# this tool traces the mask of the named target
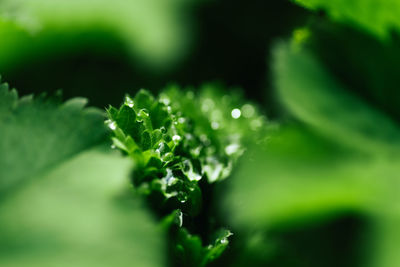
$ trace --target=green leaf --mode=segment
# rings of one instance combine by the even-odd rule
[[[368,210],[374,192],[380,190],[375,179],[377,174],[383,171],[373,159],[367,159],[359,154],[336,145],[303,127],[284,127],[272,137],[266,147],[255,146],[245,156],[231,181],[231,188],[224,202],[224,208],[229,207],[225,215],[231,219],[232,224],[242,229],[268,229],[274,227],[316,220],[335,215],[340,212]]]
[[[180,16],[181,8],[188,4],[181,1],[170,0],[166,1],[154,0],[135,0],[131,1],[119,0],[111,2],[107,0],[99,0],[95,1],[87,0],[78,1],[60,0],[6,0],[0,2],[0,37],[3,41],[0,45],[1,68],[22,62],[26,62],[26,58],[33,58],[43,54],[72,48],[84,43],[87,37],[94,33],[101,33],[103,37],[107,35],[120,39],[123,45],[128,48],[132,58],[138,59],[154,67],[166,67],[182,55],[186,48],[187,30],[185,20]],[[102,45],[97,39],[97,45]]]
[[[368,218],[369,231],[363,234],[374,245],[362,248],[368,266],[390,266],[398,260],[397,246],[399,235],[395,226],[400,217],[398,203],[398,164],[400,156],[398,152],[399,133],[398,126],[382,113],[371,108],[335,80],[314,57],[311,53],[297,44],[290,45],[280,44],[275,51],[275,62],[274,69],[279,97],[284,105],[301,123],[292,125],[284,125],[272,136],[266,146],[253,146],[244,157],[229,186],[230,190],[223,202],[222,209],[235,230],[247,233],[252,238],[259,235],[264,245],[267,241],[274,245],[274,240],[267,237],[275,230],[294,229],[334,220],[346,213],[359,214]]]
[[[232,233],[227,230],[219,231],[216,237],[208,239],[215,229],[204,224],[203,219],[207,218],[209,206],[203,207],[204,204],[211,205],[209,191],[212,185],[225,179],[231,174],[234,164],[241,155],[250,139],[256,138],[257,143],[263,143],[267,130],[265,117],[261,115],[255,106],[249,103],[243,103],[240,93],[235,92],[227,95],[216,85],[205,85],[197,95],[191,91],[184,92],[174,86],[169,87],[156,97],[144,90],[139,91],[134,98],[127,96],[123,104],[118,110],[112,107],[108,109],[109,119],[107,123],[113,132],[114,145],[126,153],[134,162],[133,183],[138,193],[145,196],[156,212],[161,215],[172,214],[164,218],[164,225],[176,221],[176,216],[180,213],[180,223],[178,227],[170,226],[173,252],[172,259],[173,265],[186,266],[204,266],[220,257],[228,246],[228,238]],[[205,240],[213,240],[206,246],[202,245]],[[184,214],[185,220],[181,221]],[[194,234],[199,232],[203,235]]]
[[[351,91],[355,92],[375,107],[388,114],[398,121],[400,117],[400,112],[398,108],[400,96],[398,89],[398,85],[400,81],[397,71],[398,63],[400,59],[399,42],[398,38],[394,38],[390,43],[384,43],[371,36],[344,25],[334,23],[322,17],[318,17],[311,20],[306,29],[295,30],[294,36],[301,36],[301,32],[308,32],[307,38],[304,38],[304,44],[326,67],[335,77],[339,81],[345,84]]]
[[[398,153],[387,156],[361,154],[357,151],[342,147],[302,126],[285,126],[271,138],[267,146],[263,148],[259,146],[251,148],[243,158],[228,187],[229,191],[223,198],[222,211],[234,231],[247,233],[249,240],[241,240],[241,242],[250,242],[259,235],[264,238],[261,245],[280,246],[270,235],[274,230],[289,231],[303,227],[311,227],[332,221],[345,214],[356,214],[368,219],[368,228],[364,228],[362,233],[368,245],[357,241],[356,246],[362,249],[363,261],[367,262],[366,266],[379,267],[388,267],[398,260],[397,245],[400,239],[399,231],[396,226],[400,220],[400,209],[398,204],[399,172],[398,163],[400,158]],[[330,240],[320,240],[321,244]]]
[[[259,257],[264,263],[272,260],[276,257],[296,257],[299,247],[330,247],[333,240],[320,238],[298,244],[293,240],[286,241],[291,250],[286,251],[285,243],[280,242],[285,238],[285,234],[297,231],[307,236],[307,229],[317,229],[322,225],[334,222],[343,216],[350,214],[359,216],[368,223],[368,228],[360,229],[363,241],[367,240],[368,245],[357,239],[352,239],[354,246],[362,251],[363,261],[367,262],[366,266],[380,267],[389,266],[398,259],[397,246],[399,235],[395,226],[399,219],[398,196],[398,170],[399,154],[391,155],[392,158],[361,154],[357,151],[339,145],[303,126],[284,126],[276,133],[265,147],[255,146],[244,155],[234,175],[226,186],[227,194],[223,196],[220,211],[240,238],[239,244],[252,244],[256,242],[256,246],[249,247],[248,255],[237,255],[241,262],[247,262]],[[337,250],[326,254],[333,257],[331,261],[340,262]],[[318,258],[309,257],[309,265],[313,267]],[[345,263],[351,262],[356,259],[350,257]]]
[[[208,263],[214,262],[213,261],[221,256],[224,251],[228,248],[229,242],[229,237],[233,235],[234,234],[230,231],[226,229],[220,229],[216,234],[217,238],[216,236],[214,243],[208,246],[206,250],[207,252],[203,259],[203,263],[205,267]]]
[[[175,250],[180,266],[206,266],[213,261],[221,256],[222,253],[228,248],[229,242],[229,237],[233,234],[228,230],[222,229],[217,232],[212,244],[203,247],[200,237],[196,235],[191,235],[186,229],[182,228],[178,230],[177,238],[174,242]]]
[[[135,96],[134,100],[133,101],[133,106],[136,112],[138,112],[142,109],[152,110],[153,105],[155,104],[155,100],[153,95],[151,95],[151,93],[145,90],[141,89]]]
[[[9,91],[7,84],[1,84],[0,89],[0,176],[0,197],[9,190],[35,177],[84,150],[96,145],[105,140],[106,134],[106,129],[103,124],[103,115],[99,110],[91,108],[84,108],[87,100],[80,98],[75,98],[61,104],[55,99],[43,97],[32,98],[26,97],[19,99],[15,90]]]
[[[7,84],[1,83],[0,84],[0,115],[2,119],[9,111],[10,110],[16,106],[18,101],[18,95],[15,89],[10,91]]]
[[[397,149],[400,144],[400,131],[398,125],[381,112],[369,106],[356,96],[349,92],[344,86],[337,82],[307,50],[290,46],[282,43],[276,47],[275,51],[274,69],[278,94],[282,103],[296,118],[311,126],[338,143],[350,145],[364,151],[381,154]]]
[[[111,153],[103,148],[96,148],[84,152],[42,174],[34,181],[25,183],[23,187],[0,204],[0,264],[5,267],[20,266],[126,266],[165,266],[165,238],[164,234],[142,205],[140,199],[135,198],[129,190],[128,178],[131,168],[131,162],[115,153]]]
[[[104,114],[96,109],[84,108],[86,100],[78,98],[61,103],[55,99],[42,96],[36,98],[28,97],[19,99],[15,90],[10,91],[4,83],[0,88],[0,183],[0,261],[2,266],[10,267],[15,266],[131,266],[133,262],[140,266],[164,266],[165,235],[130,190],[129,179],[132,162],[99,145],[105,141]]]
[[[351,0],[353,1],[335,0],[328,1],[322,0],[293,0],[297,3],[313,10],[323,10],[334,20],[360,28],[380,38],[385,39],[389,38],[392,30],[396,30],[398,32],[400,29],[400,2],[395,0]]]
[[[141,89],[134,98],[126,96],[124,103],[118,110],[110,107],[108,111],[109,119],[108,124],[114,134],[113,138],[115,146],[128,153],[135,163],[135,171],[133,176],[134,184],[139,187],[152,198],[162,197],[162,203],[154,204],[159,208],[168,207],[172,205],[173,209],[182,209],[192,215],[196,214],[200,211],[202,198],[198,183],[202,179],[207,179],[209,184],[225,179],[231,172],[233,162],[242,154],[246,140],[253,134],[259,134],[259,129],[264,129],[265,123],[265,118],[257,113],[256,107],[248,103],[241,103],[239,96],[235,94],[231,96],[223,95],[216,86],[209,85],[202,90],[196,99],[193,92],[185,93],[174,87],[168,88],[157,99],[147,91]],[[240,114],[238,118],[233,118],[231,114],[235,107]],[[201,109],[192,108],[200,103]],[[240,108],[244,109],[242,117]]]

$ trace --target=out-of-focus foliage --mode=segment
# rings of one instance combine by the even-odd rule
[[[0,22],[1,47],[6,51],[0,51],[0,72],[5,79],[18,88],[20,93],[25,94],[51,92],[61,88],[65,96],[69,98],[80,96],[89,98],[93,106],[103,107],[109,104],[118,105],[127,91],[133,93],[140,88],[150,88],[155,91],[162,89],[170,82],[176,82],[185,86],[198,86],[208,81],[221,80],[229,86],[238,86],[251,89],[245,91],[245,96],[259,100],[264,94],[266,69],[265,58],[275,37],[290,33],[291,29],[306,15],[305,10],[286,1],[271,1],[257,0],[250,2],[239,0],[193,0],[107,1],[100,0],[70,1],[61,0],[51,1],[10,0],[0,2]],[[46,22],[43,27],[36,27],[45,21],[41,15],[45,14]],[[148,45],[142,43],[154,40],[162,40]],[[30,33],[25,28],[38,29]],[[136,48],[137,44],[144,48],[140,51]],[[154,49],[155,45],[164,49]],[[131,11],[133,16],[126,16]]]
[[[344,23],[353,25],[373,34],[380,38],[390,39],[390,35],[393,30],[398,31],[400,28],[400,22],[399,18],[400,14],[400,3],[396,0],[354,0],[350,1],[342,0],[333,0],[329,1],[321,0],[293,0],[296,2],[304,6],[313,10],[323,10],[334,20]]]
[[[305,44],[336,78],[337,80],[346,85],[347,89],[361,96],[371,104],[384,112],[386,112],[398,121],[400,117],[400,112],[398,108],[400,96],[398,90],[398,85],[400,81],[396,66],[400,59],[399,44],[398,34],[394,34],[391,42],[383,42],[377,39],[372,36],[356,30],[346,25],[339,25],[322,18],[314,18],[310,23],[308,30],[310,34]]]
[[[194,38],[193,7],[203,1],[161,0],[119,0],[115,1],[99,0],[54,0],[18,0],[0,1],[0,72],[5,79],[18,88],[22,94],[37,94],[63,89],[64,95],[69,98],[80,96],[90,98],[92,104],[102,108],[109,104],[117,104],[127,90],[143,86],[157,87],[166,85],[166,74],[174,71],[187,56]]]
[[[297,48],[295,42],[292,49],[286,45],[279,45],[275,51],[275,64],[276,84],[279,96],[285,107],[300,120],[329,136],[335,141],[341,144],[348,144],[362,150],[367,150],[378,154],[385,150],[389,152],[396,150],[399,145],[400,130],[397,124],[390,119],[382,112],[371,107],[337,82],[307,50],[301,50],[301,43]]]
[[[297,124],[284,126],[273,135],[266,147],[254,147],[245,158],[232,181],[231,191],[225,201],[225,207],[229,207],[228,215],[232,224],[246,232],[259,231],[265,234],[277,228],[289,228],[326,220],[350,212],[362,214],[371,218],[371,231],[367,240],[373,242],[374,246],[359,245],[365,253],[363,266],[390,266],[399,259],[395,250],[399,232],[390,227],[400,216],[395,207],[387,208],[397,193],[396,189],[387,191],[391,186],[395,186],[399,177],[397,164],[399,156],[396,148],[400,139],[399,127],[381,112],[377,111],[349,92],[329,74],[310,52],[297,43],[279,44],[275,50],[275,67],[276,85],[279,96],[283,104],[295,118],[302,122],[302,126]],[[336,259],[332,266],[349,264],[350,258],[343,262]],[[375,242],[377,237],[382,240]]]
[[[180,14],[188,4],[180,0],[148,0],[144,1],[140,0],[127,1],[123,0],[110,1],[104,0],[21,0],[5,0],[0,2],[0,37],[2,41],[0,47],[1,68],[8,67],[16,61],[24,61],[28,57],[37,57],[53,50],[67,49],[79,44],[79,40],[94,31],[110,32],[123,40],[127,48],[138,58],[154,65],[164,65],[170,63],[182,55],[186,44],[185,38],[189,37],[185,24],[184,16]],[[56,43],[58,37],[61,43]]]
[[[28,97],[18,98],[15,90],[10,91],[7,85],[2,84],[0,88],[0,223],[0,266],[108,266],[116,264],[120,266],[131,266],[133,261],[140,266],[163,266],[165,262],[164,247],[165,238],[164,233],[156,224],[137,199],[129,191],[129,174],[131,167],[131,162],[103,147],[92,148],[103,141],[106,133],[101,112],[94,109],[83,108],[86,102],[82,99],[73,99],[63,103],[58,103],[44,96],[36,98]]]

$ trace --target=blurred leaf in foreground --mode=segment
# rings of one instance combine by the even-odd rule
[[[0,90],[0,169],[1,173],[0,210],[0,265],[8,267],[17,266],[129,266],[133,264],[140,266],[163,266],[165,261],[165,235],[128,189],[131,162],[103,147],[92,148],[103,139],[105,132],[103,117],[99,111],[83,108],[85,102],[80,99],[74,99],[62,104],[58,104],[44,97],[19,99],[15,90],[10,91],[3,83]]]
[[[20,59],[26,57],[42,55],[50,50],[55,50],[74,43],[65,40],[85,38],[86,34],[94,30],[101,30],[115,35],[124,41],[128,50],[136,57],[153,66],[166,66],[181,56],[186,47],[186,39],[189,35],[185,26],[183,13],[187,4],[179,0],[135,0],[131,1],[121,0],[112,1],[104,0],[93,1],[89,0],[6,0],[0,2],[0,36],[3,41],[0,45],[0,52],[1,64],[9,65],[16,59]]]
[[[147,212],[140,205],[140,199],[132,198],[131,192],[127,192],[131,163],[117,155],[97,149],[93,149],[83,153],[64,163],[59,165],[26,185],[0,204],[0,261],[2,266],[107,266],[164,266],[165,260],[165,252],[164,235]]]
[[[309,52],[296,45],[279,44],[275,52],[275,65],[276,85],[281,101],[296,119],[300,120],[303,124],[284,125],[270,140],[269,145],[262,147],[256,146],[248,152],[232,180],[231,189],[224,203],[229,209],[227,215],[234,226],[247,232],[258,231],[265,233],[277,228],[314,223],[329,220],[348,212],[363,214],[371,219],[370,229],[368,239],[370,246],[358,244],[364,250],[366,258],[364,266],[385,267],[399,261],[396,251],[400,233],[394,226],[400,217],[398,202],[398,170],[399,154],[397,150],[400,138],[399,127],[383,114],[367,105],[340,85]]]
[[[363,158],[352,155],[348,151],[339,149],[332,144],[303,128],[291,127],[284,127],[271,137],[269,144],[265,148],[253,147],[248,153],[236,172],[232,182],[232,192],[226,201],[231,206],[232,222],[242,228],[249,227],[259,229],[265,227],[273,227],[284,224],[289,224],[301,221],[313,219],[319,216],[329,216],[341,211],[357,210],[365,208],[372,189],[365,180],[370,181],[371,169],[365,168]]]
[[[19,99],[16,90],[9,90],[8,84],[0,84],[0,91],[0,196],[12,187],[26,180],[37,176],[59,163],[66,160],[84,150],[94,146],[105,140],[106,136],[106,130],[102,123],[103,115],[99,110],[91,108],[84,108],[87,101],[81,98],[74,98],[62,104],[56,97],[51,98],[42,96],[33,99],[31,95]]]
[[[281,44],[275,50],[275,63],[276,85],[278,89],[278,94],[283,104],[296,118],[308,124],[325,135],[330,137],[339,143],[346,143],[359,149],[378,153],[387,152],[391,149],[396,149],[400,144],[400,130],[397,124],[380,111],[373,109],[335,80],[308,51],[290,47],[286,44]]]
[[[399,32],[400,28],[400,2],[396,0],[353,0],[349,1],[339,0],[332,0],[328,1],[324,0],[293,0],[297,3],[313,10],[324,10],[333,19],[340,22],[350,24],[366,31],[382,39],[389,39],[392,30]]]
[[[313,17],[308,28],[310,33],[305,45],[310,49],[318,60],[322,61],[329,72],[333,74],[338,81],[346,85],[348,89],[358,94],[375,107],[379,107],[381,111],[389,113],[395,120],[400,121],[400,110],[398,109],[400,97],[398,86],[400,82],[400,77],[398,74],[398,65],[400,61],[399,41],[399,34],[394,34],[391,42],[384,42],[362,31],[340,24],[333,22],[326,18],[322,17]]]
[[[352,149],[339,157],[346,164],[351,164],[352,171],[346,169],[347,178],[343,181],[338,180],[335,184],[342,187],[341,193],[346,192],[347,185],[351,190],[354,197],[361,191],[366,198],[356,198],[361,200],[358,210],[370,217],[372,222],[369,240],[371,245],[364,247],[366,256],[365,265],[381,267],[392,266],[400,260],[397,249],[397,245],[400,239],[400,232],[394,226],[400,219],[400,210],[397,204],[400,190],[399,183],[398,164],[400,156],[398,151],[400,139],[400,127],[383,113],[370,107],[340,84],[327,72],[322,64],[317,61],[313,55],[305,49],[283,45],[277,48],[275,61],[276,85],[282,101],[295,117],[309,125],[313,129],[321,133],[338,146],[343,145]],[[327,177],[338,170],[337,166],[333,165],[334,169],[327,168],[321,177]],[[361,151],[363,160],[351,163],[357,157],[347,158],[352,155],[358,155]],[[323,157],[328,158],[332,153],[327,151]],[[316,168],[312,161],[308,161],[312,169]],[[351,184],[353,180],[358,180],[357,184]],[[290,78],[290,83],[285,81]],[[342,175],[337,175],[338,179]]]

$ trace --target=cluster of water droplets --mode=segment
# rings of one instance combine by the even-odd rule
[[[124,106],[136,111],[135,121],[143,126],[148,137],[151,141],[149,146],[141,146],[139,154],[148,151],[156,157],[162,163],[160,173],[164,174],[156,179],[160,186],[162,192],[167,199],[175,198],[181,203],[186,203],[191,193],[196,190],[197,183],[206,176],[209,183],[213,183],[229,176],[232,170],[234,160],[240,156],[243,151],[242,142],[242,133],[249,130],[242,127],[247,124],[251,130],[256,130],[263,125],[264,117],[257,115],[257,109],[251,104],[235,105],[230,95],[219,97],[196,95],[189,90],[173,103],[167,94],[161,94],[158,100],[151,97],[152,105],[158,107],[167,113],[170,123],[161,126],[157,129],[153,129],[152,117],[153,113],[145,108],[139,109],[135,100],[129,97],[125,97]],[[116,122],[111,119],[106,122],[109,128],[116,133],[119,129]],[[158,131],[160,137],[154,142],[154,131]],[[183,108],[184,102],[189,103],[189,108]],[[199,109],[194,105],[199,102]],[[124,146],[113,143],[120,148]],[[195,106],[190,110],[190,104]],[[203,127],[208,124],[208,129]]]

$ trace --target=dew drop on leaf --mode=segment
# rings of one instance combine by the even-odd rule
[[[240,109],[236,108],[232,110],[231,114],[232,118],[236,119],[240,118],[241,114],[241,113]]]

